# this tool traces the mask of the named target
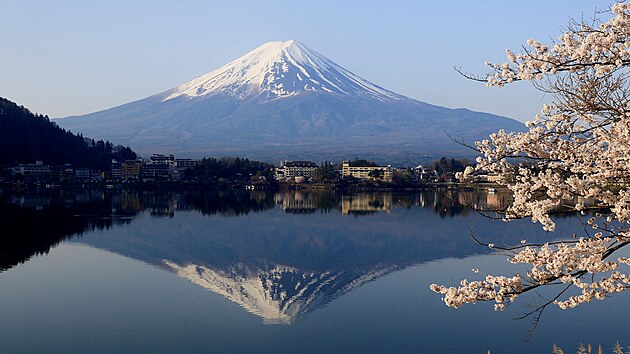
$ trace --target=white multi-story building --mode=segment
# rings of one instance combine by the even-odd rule
[[[391,165],[385,166],[351,166],[350,161],[343,161],[342,166],[342,173],[343,177],[350,176],[361,179],[370,179],[374,180],[377,179],[390,182],[392,181],[393,171]]]
[[[309,161],[289,161],[285,160],[281,162],[280,167],[276,167],[276,179],[281,180],[289,180],[294,179],[297,177],[302,177],[306,179],[311,178],[318,167],[316,163]]]
[[[36,161],[36,164],[21,164],[12,169],[14,174],[21,173],[24,177],[41,178],[50,176],[51,172],[51,169],[49,165],[44,165],[42,161]]]
[[[160,164],[173,165],[175,160],[174,155],[171,155],[153,154],[149,159],[148,163],[151,164]]]
[[[187,168],[188,169],[190,169],[195,167],[199,165],[200,161],[199,160],[187,159],[175,159],[174,162],[174,175],[175,179],[179,179],[185,176]]]

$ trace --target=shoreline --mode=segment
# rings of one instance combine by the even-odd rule
[[[233,181],[217,183],[205,182],[183,182],[166,181],[162,182],[88,182],[56,183],[44,182],[36,183],[32,182],[26,183],[0,182],[0,190],[44,190],[71,189],[94,190],[123,190],[127,189],[144,190],[165,190],[169,191],[186,190],[251,190],[274,191],[300,190],[354,192],[407,192],[433,190],[470,191],[483,190],[491,192],[500,192],[509,191],[506,187],[493,183],[456,183],[448,182],[415,184],[411,185],[371,184],[362,182],[349,184],[341,183],[281,183],[277,182],[271,183],[248,183],[244,181]]]

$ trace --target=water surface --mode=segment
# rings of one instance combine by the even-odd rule
[[[464,277],[475,278],[472,267],[487,273],[507,272],[505,257],[489,255],[470,238],[471,232],[484,241],[513,244],[524,238],[532,241],[564,237],[581,230],[576,217],[560,218],[556,233],[547,234],[529,221],[496,222],[454,202],[489,208],[505,206],[509,196],[476,192],[454,193],[364,193],[345,195],[329,192],[192,191],[182,192],[102,191],[0,193],[4,229],[21,231],[2,234],[0,257],[0,341],[5,352],[117,352],[252,352],[378,352],[501,353],[550,352],[554,342],[572,352],[580,342],[612,346],[616,340],[630,342],[627,324],[629,298],[624,294],[568,312],[549,307],[529,341],[530,322],[512,320],[542,298],[532,293],[504,312],[493,312],[491,303],[447,309],[428,287],[430,283],[454,284]]]

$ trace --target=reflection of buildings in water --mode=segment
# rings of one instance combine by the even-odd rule
[[[139,193],[134,193],[122,192],[120,196],[120,209],[125,210],[129,210],[140,211],[143,209]]]
[[[159,217],[174,217],[175,213],[175,209],[167,207],[163,207],[159,208],[149,208],[151,217],[152,216]]]
[[[177,194],[173,196],[172,204],[172,208],[175,210],[180,211],[188,211],[195,210],[194,206],[190,204],[186,203],[185,198],[183,194]]]
[[[312,193],[304,193],[300,191],[287,191],[282,193],[276,193],[274,196],[274,200],[276,205],[280,205],[283,210],[290,213],[308,213],[315,212],[319,207],[317,200],[313,196],[315,195]]]
[[[41,210],[45,207],[50,206],[51,202],[50,198],[45,196],[36,196],[30,197],[24,196],[16,197],[12,198],[10,203],[17,206],[27,208],[33,208],[37,210]]]
[[[431,208],[435,210],[438,210],[444,206],[453,204],[450,200],[442,194],[435,191],[431,192],[432,191],[428,191],[417,194],[417,200],[413,205],[423,208]]]
[[[171,193],[164,193],[146,192],[141,194],[141,204],[149,211],[152,216],[161,217],[169,216],[170,217],[174,216],[177,203],[176,201],[175,194]]]
[[[277,265],[264,269],[249,266],[239,263],[226,270],[220,270],[192,264],[180,265],[165,259],[166,266],[180,276],[189,280],[193,283],[225,297],[241,306],[247,311],[262,318],[265,324],[290,324],[299,317],[320,307],[342,295],[398,268],[395,267],[380,268],[363,272],[338,271],[334,272],[304,272],[292,267]]]
[[[154,200],[150,203],[148,208],[150,212],[150,215],[158,217],[173,217],[177,208],[178,204],[176,199],[171,197],[166,198]]]
[[[68,207],[78,204],[87,204],[111,201],[111,213],[133,214],[146,210],[156,217],[167,216],[172,217],[177,211],[192,210],[199,210],[210,215],[218,213],[223,216],[238,215],[252,211],[257,212],[279,206],[288,213],[306,213],[339,211],[344,215],[352,214],[356,215],[367,214],[382,211],[390,212],[393,208],[409,208],[413,207],[432,208],[438,213],[464,213],[469,211],[465,206],[480,210],[504,210],[512,201],[510,193],[487,193],[483,191],[428,191],[417,193],[367,192],[348,195],[343,195],[334,191],[287,191],[272,193],[264,191],[201,193],[139,191],[123,190],[114,192],[93,191],[65,192],[56,190],[52,200],[50,195],[37,193],[15,196],[9,195],[7,199],[10,204],[41,209],[53,204]],[[574,205],[575,201],[566,201],[562,205]],[[594,201],[582,201],[588,205],[593,205]]]
[[[487,199],[487,203],[488,209],[496,211],[501,211],[506,209],[512,203],[512,198],[511,194],[505,193],[487,193],[486,195]]]
[[[425,207],[426,203],[425,193],[420,193],[418,196],[418,201],[416,205],[416,206]]]
[[[457,198],[453,200],[455,200],[461,205],[466,206],[472,208],[476,210],[486,210],[486,199],[484,195],[476,192],[477,191],[464,191],[457,193]]]
[[[47,207],[53,206],[60,206],[65,208],[69,208],[78,204],[86,204],[102,202],[105,198],[103,192],[92,190],[83,190],[76,192],[66,192],[60,189],[53,194],[49,192],[40,193],[39,191],[29,191],[22,195],[16,195],[10,196],[7,200],[8,204],[10,204],[25,208],[32,208],[40,211]]]
[[[165,216],[173,217],[176,211],[192,210],[193,206],[185,202],[184,195],[175,193],[136,192],[127,192],[125,191],[112,198],[112,206],[117,210],[138,212],[144,210],[148,210],[152,216],[158,217]]]
[[[342,196],[341,201],[341,210],[343,215],[347,215],[354,212],[361,212],[384,211],[390,212],[392,208],[392,193],[362,193],[348,196]]]
[[[506,209],[511,204],[511,194],[507,193],[488,193],[484,191],[464,191],[457,194],[457,202],[462,205],[480,211],[501,211]]]

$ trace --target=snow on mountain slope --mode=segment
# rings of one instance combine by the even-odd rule
[[[181,265],[164,259],[164,264],[172,271],[195,284],[221,295],[238,304],[247,311],[262,318],[266,324],[290,324],[296,319],[322,306],[338,297],[355,289],[377,278],[390,273],[398,268],[394,266],[388,267],[377,267],[368,271],[360,272],[339,271],[335,272],[304,272],[292,267],[277,265],[264,269],[237,264],[228,271],[210,268],[200,265],[191,264]]]
[[[511,119],[490,114],[436,106],[394,93],[359,77],[318,53],[295,41],[269,42],[214,71],[169,90],[113,108],[76,117],[55,120],[61,127],[92,137],[130,146],[140,154],[169,153],[189,157],[234,155],[269,161],[285,159],[339,160],[359,156],[389,163],[395,162],[412,164],[446,155],[472,158],[473,152],[452,141],[446,134],[469,143],[486,138],[488,134],[503,129],[510,131],[523,130],[523,124]]]
[[[209,73],[176,87],[164,101],[182,96],[190,98],[196,98],[221,93],[227,93],[239,100],[260,96],[267,100],[292,96],[305,91],[316,91],[376,98],[380,100],[404,99],[405,97],[382,88],[346,70],[320,54],[293,40],[281,42],[269,42],[241,57]]]

